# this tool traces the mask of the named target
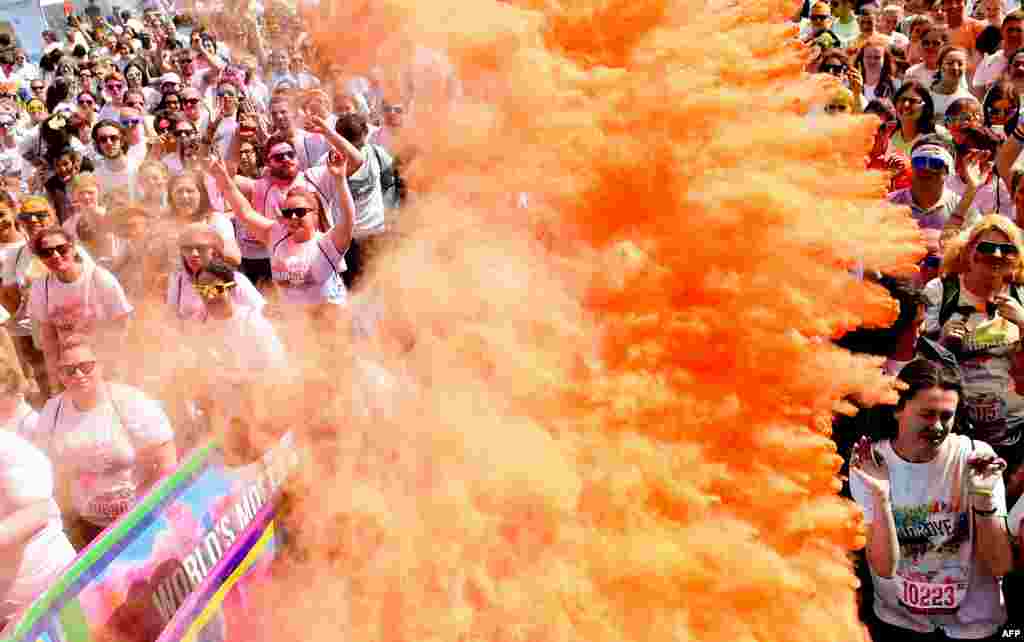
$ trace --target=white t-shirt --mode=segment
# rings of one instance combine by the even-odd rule
[[[195,290],[193,282],[182,270],[178,270],[168,276],[167,304],[173,306],[178,318],[199,321],[204,321],[207,317],[205,306]],[[237,286],[231,289],[232,299],[236,305],[240,305],[259,310],[266,304],[266,300],[245,275],[237,271],[234,276]]]
[[[1006,56],[1002,49],[992,54],[985,56],[978,65],[972,80],[973,86],[987,88],[998,80],[1005,70],[1007,62]]]
[[[192,345],[202,357],[202,366],[249,371],[255,380],[265,376],[268,370],[282,369],[286,366],[285,350],[274,328],[258,309],[242,304],[236,304],[231,318],[224,320],[208,317],[197,327],[198,331]]]
[[[322,233],[318,232],[308,241],[301,243],[294,242],[286,228],[278,223],[271,228],[271,265],[273,281],[281,287],[282,301],[291,304],[312,304],[327,303],[337,305],[345,304],[347,292],[340,275],[347,269],[343,256],[339,254],[332,241]]]
[[[71,332],[94,333],[96,321],[109,321],[123,317],[134,311],[119,282],[109,271],[94,264],[83,264],[82,275],[73,283],[64,283],[54,275],[48,275],[33,282],[29,302],[29,313],[32,319],[40,323],[52,322],[56,326],[59,339]]]
[[[3,260],[2,271],[0,275],[0,284],[4,287],[17,286],[21,292],[19,307],[12,319],[10,324],[12,336],[31,336],[33,331],[33,322],[29,313],[29,302],[32,283],[37,279],[49,273],[48,269],[32,252],[27,244],[23,244]],[[93,263],[92,259],[84,248],[79,245],[79,251],[85,264]]]
[[[95,168],[94,172],[106,194],[117,188],[126,188],[130,191],[134,190],[137,171],[142,159],[126,155],[123,158],[123,167],[120,162],[116,168],[112,162],[104,158],[94,162]]]
[[[300,171],[291,184],[281,185],[264,177],[254,181],[250,204],[255,210],[268,218],[275,220],[280,219],[280,205],[285,199],[288,192],[295,187],[302,187],[318,195],[328,218],[328,225],[333,226],[339,220],[341,199],[337,181],[326,165],[319,165],[304,171]],[[270,254],[269,248],[248,230],[246,225],[234,218],[235,234],[243,257],[251,259],[269,258]]]
[[[943,120],[948,106],[954,101],[961,98],[968,98],[976,100],[974,96],[965,87],[961,86],[953,94],[941,94],[933,88],[929,91],[933,102],[934,110],[934,121],[940,124]]]
[[[47,401],[40,415],[33,441],[43,446],[58,469],[74,475],[70,485],[72,506],[82,518],[98,526],[107,526],[136,504],[139,485],[149,476],[149,472],[138,469],[137,454],[172,441],[174,436],[169,420],[159,403],[137,389],[123,384],[102,384],[102,402],[90,411],[80,412],[65,392]]]
[[[50,504],[51,516],[45,527],[34,535],[20,548],[0,549],[0,621],[13,616],[45,591],[61,572],[75,558],[75,552],[63,531],[59,508],[54,498],[55,485],[52,465],[44,453],[23,437],[6,430],[0,430],[0,520],[25,507],[38,502],[46,501]]]
[[[348,177],[348,182],[355,208],[355,218],[353,226],[353,238],[360,239],[383,232],[385,227],[385,212],[381,182],[381,161],[385,161],[386,152],[382,150],[375,151],[371,145],[364,145],[362,152],[365,156],[366,160],[357,171]]]
[[[999,580],[985,573],[975,558],[975,532],[967,480],[967,459],[973,452],[994,455],[990,445],[951,433],[933,461],[925,463],[910,463],[896,454],[888,440],[879,443],[875,448],[888,465],[892,507],[900,548],[900,558],[896,573],[892,578],[881,578],[871,571],[875,594],[874,610],[877,617],[888,624],[919,632],[931,632],[940,626],[949,637],[969,639],[986,637],[995,633],[1006,620]],[[870,494],[857,476],[850,476],[852,498],[862,507],[867,525],[875,521],[874,504]],[[1005,514],[1005,491],[1000,478],[993,496],[1000,514]]]

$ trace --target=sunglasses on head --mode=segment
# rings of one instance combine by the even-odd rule
[[[97,362],[94,360],[89,361],[85,361],[69,364],[59,366],[59,370],[63,376],[68,377],[74,376],[78,372],[84,375],[88,375],[92,373],[95,368]]]
[[[43,221],[48,218],[50,212],[42,211],[36,212],[20,212],[17,217],[20,221],[30,222],[34,221],[39,222]]]
[[[59,254],[63,256],[69,256],[72,250],[72,245],[69,243],[65,243],[51,247],[39,247],[37,254],[41,259],[51,259]]]
[[[948,169],[945,161],[939,158],[931,157],[913,157],[911,163],[914,170],[925,170],[938,171]]]
[[[1015,245],[1007,243],[998,243],[987,241],[981,241],[976,245],[976,250],[983,255],[994,255],[998,249],[1002,256],[1017,256],[1020,252]]]
[[[312,209],[310,208],[298,207],[296,208],[282,208],[280,211],[282,218],[289,219],[300,219],[305,217]]]
[[[211,284],[194,284],[194,287],[199,296],[205,299],[209,299],[219,297],[225,294],[235,287],[237,283],[233,282],[227,282]]]
[[[276,162],[281,162],[289,160],[294,160],[296,157],[296,153],[293,151],[287,151],[285,152],[281,152],[270,156],[270,160]]]

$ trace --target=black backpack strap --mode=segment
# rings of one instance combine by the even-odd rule
[[[940,330],[956,310],[958,306],[960,293],[960,286],[959,277],[956,273],[942,278],[941,282],[943,286],[938,318],[938,323]]]

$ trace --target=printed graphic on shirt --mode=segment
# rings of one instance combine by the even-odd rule
[[[894,507],[894,518],[900,549],[900,561],[895,577],[902,583],[901,604],[913,613],[936,614],[956,612],[966,594],[969,578],[969,568],[964,563],[964,548],[969,542],[969,515],[940,500],[931,503],[907,507]]]
[[[317,285],[312,273],[312,266],[318,250],[315,242],[300,244],[295,244],[288,240],[284,240],[277,248],[271,260],[272,274],[274,281],[287,284],[292,287],[305,287]]]
[[[84,334],[90,334],[98,314],[96,307],[90,305],[82,298],[73,296],[64,301],[57,303],[52,302],[48,308],[48,315],[62,336],[76,332]]]

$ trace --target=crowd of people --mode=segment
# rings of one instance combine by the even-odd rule
[[[93,2],[81,16],[71,11],[63,30],[43,32],[44,50],[32,61],[15,38],[0,33],[0,442],[0,630],[49,586],[73,557],[137,502],[151,485],[175,468],[181,456],[210,432],[210,417],[237,418],[247,385],[286,372],[313,333],[372,333],[373,313],[355,320],[348,292],[357,291],[376,253],[393,235],[395,217],[407,196],[401,170],[415,153],[397,146],[411,100],[408,93],[390,95],[378,78],[350,74],[319,56],[300,19],[284,10],[255,17],[243,9],[198,17],[163,6],[103,18]],[[167,372],[192,379],[172,392],[153,379],[154,353]],[[130,330],[141,318],[149,323],[141,346]]]
[[[407,193],[402,175],[416,150],[398,147],[411,96],[389,94],[378,78],[353,75],[318,54],[301,21],[285,13],[258,20],[239,11],[200,18],[161,7],[103,17],[95,10],[70,15],[63,30],[42,33],[45,49],[31,62],[14,38],[0,37],[0,628],[49,586],[74,555],[123,514],[208,430],[208,417],[236,415],[247,385],[289,366],[307,333],[367,332],[374,315],[346,326],[340,322],[376,253],[389,239]],[[835,77],[821,118],[867,113],[880,120],[866,163],[919,224],[927,254],[913,278],[867,273],[900,302],[900,316],[889,329],[856,331],[837,341],[852,351],[883,356],[885,371],[903,382],[897,405],[867,408],[852,418],[838,416],[833,430],[850,479],[846,491],[863,509],[868,543],[860,558],[862,616],[875,641],[996,640],[1024,617],[1024,560],[1019,559],[1024,503],[1024,237],[1015,216],[1024,209],[1024,124],[1020,117],[1024,84],[1024,10],[1007,0],[835,0],[807,1],[795,20],[812,57],[807,72]],[[171,392],[151,379],[153,364],[126,347],[140,317],[174,332],[169,369],[191,376],[202,370],[216,375]]]
[[[863,508],[867,543],[860,559],[861,615],[875,640],[999,639],[1020,634],[1024,608],[1021,526],[1024,510],[1024,362],[1024,237],[1017,223],[1017,211],[1024,212],[1024,122],[1020,117],[1024,84],[1024,13],[1015,0],[856,0],[806,3],[797,17],[799,36],[813,54],[807,72],[834,76],[821,117],[872,113],[879,121],[874,143],[865,161],[889,187],[888,201],[906,207],[919,226],[926,252],[914,277],[867,273],[863,276],[884,286],[900,304],[900,316],[891,328],[855,331],[837,341],[849,350],[885,357],[884,371],[902,381],[898,404],[862,410],[855,418],[837,417],[833,430],[849,474],[848,494]]]

